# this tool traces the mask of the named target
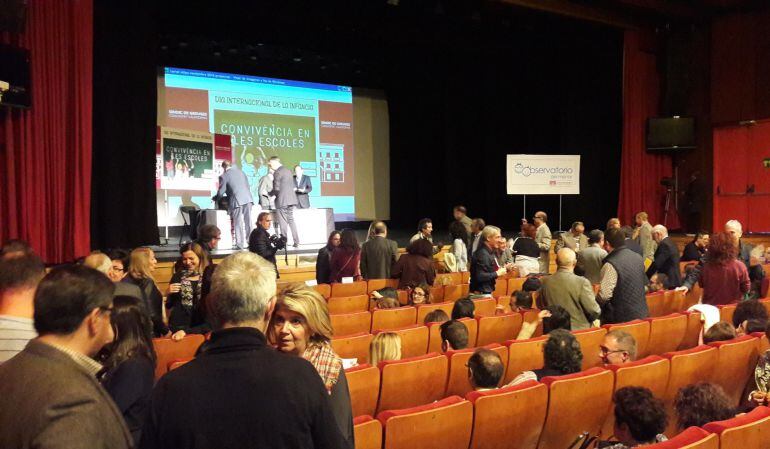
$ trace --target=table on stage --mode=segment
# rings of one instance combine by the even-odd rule
[[[301,245],[312,244],[326,244],[330,233],[335,229],[335,225],[333,213],[333,209],[329,208],[315,208],[301,209],[295,208],[293,215]],[[290,230],[288,233],[288,245],[292,245],[293,241]],[[274,226],[277,222],[274,214]]]

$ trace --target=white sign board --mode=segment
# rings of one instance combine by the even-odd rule
[[[506,167],[507,175],[507,194],[536,195],[551,194],[555,195],[580,194],[580,155],[531,155],[519,154],[517,155],[507,155]]]

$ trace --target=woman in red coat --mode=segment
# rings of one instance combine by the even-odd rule
[[[341,242],[339,246],[332,251],[330,266],[331,270],[330,281],[336,283],[342,282],[342,278],[347,277],[352,277],[356,280],[361,279],[360,267],[361,251],[357,239],[353,230],[348,229],[341,232]]]

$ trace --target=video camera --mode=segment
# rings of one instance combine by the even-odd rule
[[[287,243],[287,237],[283,235],[278,234],[274,234],[269,237],[269,238],[271,245],[275,247],[275,248],[279,250],[285,248]]]

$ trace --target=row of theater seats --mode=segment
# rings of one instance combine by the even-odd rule
[[[669,417],[668,436],[676,436],[676,416],[673,402],[677,392],[683,386],[702,381],[711,381],[723,387],[734,405],[738,404],[744,386],[750,377],[760,350],[768,346],[764,335],[754,335],[645,358],[622,366],[596,367],[571,375],[544,378],[539,382],[530,381],[520,385],[483,392],[472,392],[469,388],[455,390],[451,383],[457,380],[471,351],[461,351],[445,356],[431,354],[399,361],[382,362],[378,368],[365,365],[346,370],[356,422],[356,449],[382,448],[395,449],[411,447],[473,449],[510,447],[517,448],[561,449],[567,447],[583,431],[608,438],[613,430],[612,394],[624,386],[644,386],[665,402]],[[705,439],[707,448],[767,448],[770,440],[770,428],[766,420],[770,411],[762,408],[748,415],[723,423],[706,425],[707,432],[688,430],[664,445],[650,447],[692,447],[687,444]],[[454,374],[450,366],[454,364],[460,365]],[[448,380],[448,388],[442,388],[444,378]],[[753,430],[743,432],[745,425]]]

